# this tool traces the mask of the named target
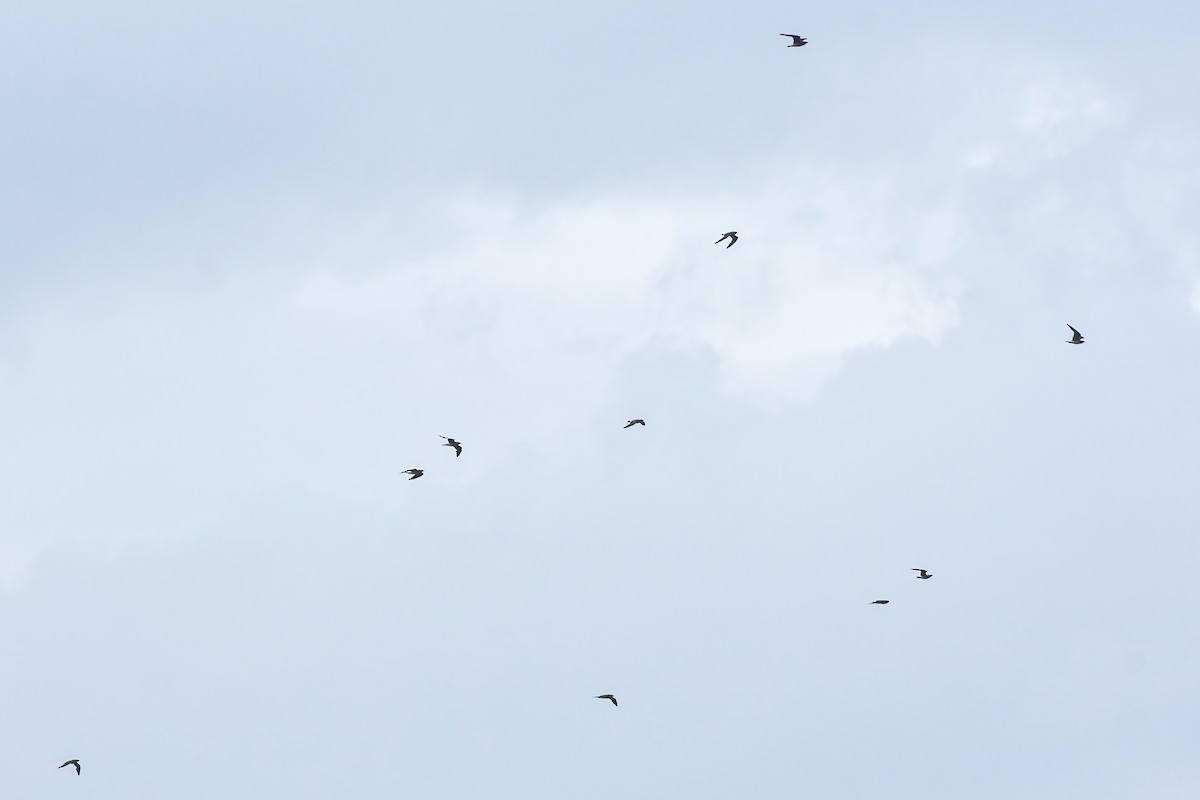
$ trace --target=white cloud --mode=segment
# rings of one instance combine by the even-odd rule
[[[499,202],[470,203],[456,210],[462,222],[462,244],[421,263],[398,263],[360,279],[340,279],[330,272],[310,277],[296,294],[293,307],[305,314],[337,321],[338,326],[417,330],[439,342],[481,349],[496,363],[524,363],[531,357],[600,390],[619,361],[653,341],[683,348],[706,347],[719,359],[725,389],[751,403],[770,407],[810,398],[854,350],[887,346],[907,338],[934,341],[955,322],[956,286],[950,275],[960,225],[949,210],[910,204],[901,186],[808,173],[785,182],[761,184],[740,196],[703,199],[681,196],[601,198],[588,203],[525,212]],[[712,244],[728,228],[738,229],[742,238],[734,248]]]
[[[606,401],[621,362],[648,347],[708,349],[719,363],[724,390],[758,406],[774,407],[811,398],[855,350],[887,347],[904,339],[935,342],[955,321],[956,288],[951,273],[959,226],[951,212],[908,202],[898,185],[808,173],[786,182],[765,182],[736,197],[617,196],[530,210],[499,200],[463,202],[450,210],[461,234],[445,250],[423,259],[341,271],[333,262],[287,283],[277,268],[199,293],[114,289],[106,296],[76,296],[29,318],[19,334],[25,356],[11,363],[2,401],[7,414],[27,423],[9,444],[0,471],[17,499],[2,510],[7,563],[18,564],[55,539],[121,541],[148,535],[189,536],[239,497],[291,488],[373,504],[404,503],[388,485],[439,432],[486,444],[491,457],[472,458],[454,479],[430,475],[424,481],[469,480],[519,444],[547,447],[585,428]],[[741,230],[741,240],[731,250],[712,242],[729,227]]]

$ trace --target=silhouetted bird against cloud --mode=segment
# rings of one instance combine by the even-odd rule
[[[913,568],[912,571],[918,571],[920,574],[916,577],[919,579],[928,579],[932,577],[932,573],[930,573],[926,570],[921,568]]]
[[[404,471],[400,474],[409,474],[412,476],[407,480],[414,480],[424,475],[424,470],[420,469],[413,468]]]
[[[731,239],[726,249],[733,246],[738,240],[738,236],[736,231],[731,231],[723,234],[714,244],[719,244],[727,238]]]
[[[73,759],[65,762],[57,768],[60,769],[67,766],[72,765],[75,767],[77,774],[81,774],[81,767],[80,763],[78,759]]]
[[[598,699],[606,699],[611,701],[614,706],[618,706],[617,700],[613,694],[602,694],[604,695],[594,696]]]
[[[460,456],[462,451],[461,443],[451,437],[440,436],[440,437],[448,440],[443,446],[453,447],[456,453],[456,457]]]
[[[1072,330],[1073,334],[1073,338],[1066,343],[1076,344],[1080,344],[1084,343],[1084,337],[1080,333],[1080,332],[1068,324],[1068,327]]]
[[[645,426],[646,422],[642,419],[633,419],[627,421],[627,424],[622,427],[627,428],[631,427],[635,425],[640,425]]]
[[[872,601],[871,605],[872,604],[880,604],[882,605],[887,604],[891,601],[887,600],[875,600],[877,601]]]
[[[790,37],[794,42],[787,47],[800,47],[807,44],[807,40],[806,38],[791,34],[780,34],[781,36]]]

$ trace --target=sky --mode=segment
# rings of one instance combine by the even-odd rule
[[[1200,8],[1185,2],[746,2],[282,3],[9,0],[0,6],[0,442],[0,780],[5,796],[88,800],[172,798],[835,798],[1184,800],[1200,796],[1200,625],[1195,610],[1200,324],[1200,58],[1193,44]],[[781,31],[810,39],[790,50]]]

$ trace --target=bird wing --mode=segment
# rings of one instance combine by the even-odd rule
[[[460,456],[462,451],[462,448],[460,444],[456,443],[453,446],[456,452],[456,457]]]
[[[81,774],[81,766],[79,762],[75,760],[74,765],[77,772],[77,776]]]
[[[1076,338],[1082,338],[1082,336],[1079,331],[1072,326],[1068,324],[1069,329],[1071,329],[1073,333]]]

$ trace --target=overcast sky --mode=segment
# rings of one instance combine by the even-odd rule
[[[512,799],[829,798],[1192,800],[1200,795],[1200,631],[1195,602],[1200,511],[1200,135],[1194,2],[683,2],[349,3],[6,0],[0,11],[0,795],[16,798],[119,800],[246,798]],[[809,46],[789,49],[779,32],[808,36]],[[741,233],[733,249],[712,244],[726,230]],[[83,775],[54,768],[79,757]],[[463,441],[458,459],[438,435]],[[1072,348],[1068,322],[1088,338]]]

